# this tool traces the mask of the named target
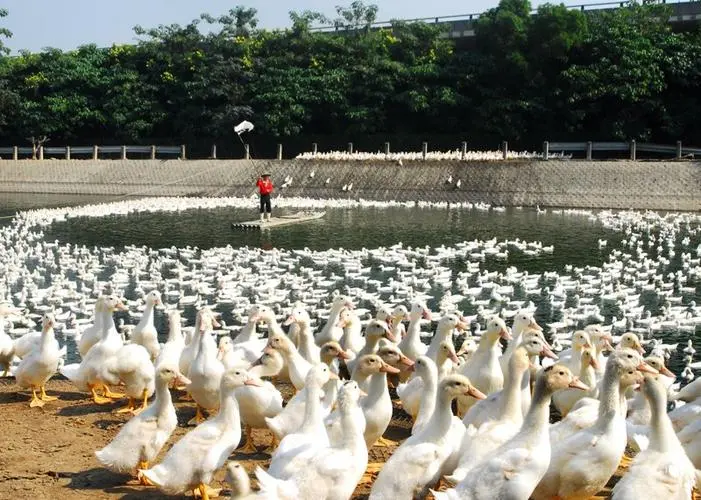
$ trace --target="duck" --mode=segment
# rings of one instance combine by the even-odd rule
[[[322,329],[318,333],[315,340],[318,346],[320,346],[330,341],[339,341],[343,333],[337,326],[341,312],[343,308],[352,309],[354,308],[354,304],[350,298],[344,295],[338,295],[333,300],[327,321]]]
[[[637,426],[648,426],[651,418],[651,409],[648,398],[645,395],[644,391],[635,391],[635,394],[628,406],[627,417],[627,423]],[[645,363],[659,372],[658,380],[665,388],[665,390],[669,390],[675,379],[675,375],[667,368],[663,357],[651,355],[644,359]]]
[[[450,313],[441,317],[438,323],[435,334],[432,338],[426,353],[437,365],[437,356],[441,343],[445,341],[452,341],[452,335],[454,330],[463,331],[467,330],[469,326],[461,317],[456,314]]]
[[[257,360],[261,355],[267,344],[267,340],[263,338],[259,339],[256,334],[256,324],[262,323],[268,326],[269,335],[272,331],[283,333],[277,321],[274,311],[270,307],[262,305],[258,305],[251,308],[247,323],[233,341],[231,359],[240,359],[244,360],[250,364]]]
[[[84,358],[91,347],[101,339],[102,326],[101,321],[103,317],[101,313],[103,309],[103,304],[106,296],[101,296],[97,298],[94,307],[93,320],[91,324],[85,328],[82,332],[77,335],[75,339],[81,358]]]
[[[339,343],[345,352],[351,355],[350,359],[354,359],[363,348],[365,344],[365,340],[362,335],[362,323],[354,310],[343,308],[340,314],[337,326],[344,330]]]
[[[261,486],[261,494],[265,496],[281,490],[289,492],[294,491],[297,498],[350,498],[367,467],[368,459],[367,447],[363,437],[364,423],[358,403],[362,392],[355,381],[345,381],[339,390],[338,403],[343,438],[337,443],[314,450],[307,461],[301,464],[301,469],[292,473],[289,480],[279,481],[258,467],[255,472]],[[272,497],[280,497],[275,493]]]
[[[123,398],[124,394],[112,392],[109,385],[115,385],[120,381],[110,369],[113,365],[107,362],[123,347],[123,342],[115,327],[112,315],[115,310],[128,310],[121,300],[115,295],[111,295],[104,298],[102,308],[100,312],[101,316],[100,322],[102,330],[100,340],[93,345],[80,363],[65,365],[58,371],[67,378],[81,391],[90,391],[95,404],[110,404],[113,400]],[[98,389],[102,390],[102,395],[97,394]]]
[[[282,368],[284,362],[280,354],[276,350],[272,350],[264,354],[248,370],[250,376],[258,381],[260,385],[245,385],[236,389],[235,395],[239,404],[242,422],[244,424],[246,443],[238,450],[243,453],[254,453],[258,451],[253,442],[252,433],[253,428],[261,429],[267,428],[266,418],[272,418],[280,414],[283,408],[283,397],[279,390],[270,382],[261,380],[261,377],[270,377],[278,374]]]
[[[624,347],[609,356],[602,382],[598,417],[594,424],[558,442],[553,442],[550,466],[533,493],[533,500],[548,500],[555,496],[566,498],[587,498],[599,492],[616,470],[624,453],[627,440],[626,435],[625,412],[621,404],[621,396],[628,386],[638,384],[642,379],[641,372],[655,372],[652,368],[645,364],[637,351]]]
[[[246,359],[239,357],[237,352],[234,352],[234,344],[232,339],[227,335],[223,335],[219,340],[217,358],[227,370],[233,368],[238,367],[247,368],[250,364]]]
[[[589,349],[592,345],[591,338],[588,332],[584,330],[574,331],[572,338],[572,346],[570,349],[563,351],[558,355],[560,360],[559,362],[566,365],[572,372],[578,372],[581,365],[581,354],[584,349]]]
[[[210,308],[205,306],[201,308],[197,311],[194,328],[189,341],[182,350],[179,362],[179,368],[180,372],[187,376],[189,373],[191,364],[199,351],[200,345],[200,337],[199,333],[204,330],[212,330],[220,325],[219,324]]]
[[[406,329],[402,321],[408,317],[409,313],[406,306],[400,304],[393,308],[387,320],[396,343],[399,343],[403,338],[406,332]]]
[[[12,339],[5,331],[5,324],[4,317],[0,315],[0,369],[2,369],[2,377],[6,377],[9,375],[12,362],[15,356],[14,349],[14,343]]]
[[[410,373],[409,369],[413,366],[414,362],[404,355],[396,343],[392,342],[385,338],[381,338],[378,344],[378,349],[377,354],[389,365],[399,369],[400,373],[398,375],[394,375],[389,379],[389,383],[394,387],[397,386],[399,377],[404,373]]]
[[[503,388],[504,377],[499,361],[500,352],[499,339],[511,340],[511,336],[504,322],[501,318],[494,316],[487,321],[487,328],[482,336],[477,350],[467,363],[461,366],[459,372],[467,377],[479,390],[488,395]],[[458,415],[464,416],[476,400],[459,396],[458,401]]]
[[[516,383],[516,378],[511,376],[510,372],[511,364],[507,369],[507,381],[519,387],[520,394],[519,398],[522,417],[526,414],[531,402],[530,382],[531,378],[530,372],[533,367],[532,357],[543,356],[553,360],[558,358],[539,336],[526,334],[522,338],[521,346],[513,352],[523,356],[523,350],[529,361],[528,368],[525,372],[521,371],[523,360],[519,360],[515,366],[521,376],[520,380]],[[503,412],[508,400],[510,392],[514,390],[513,385],[507,391],[506,383],[502,390],[492,393],[483,401],[478,402],[470,408],[463,418],[463,423],[467,428],[471,426],[478,430],[484,424],[497,418]]]
[[[53,314],[47,313],[42,317],[42,332],[39,346],[23,358],[15,371],[15,376],[18,387],[32,390],[32,396],[29,407],[40,407],[49,401],[56,401],[56,397],[47,395],[45,391],[46,382],[57,372],[60,355],[60,350],[54,336],[54,330],[55,320]]]
[[[641,354],[644,354],[644,350],[641,343],[639,338],[636,334],[631,332],[627,332],[622,335],[619,342],[616,347],[618,349],[624,349],[626,348],[635,350]]]
[[[150,463],[154,460],[170,437],[177,425],[177,417],[169,389],[170,384],[182,383],[186,384],[190,381],[181,374],[174,365],[161,364],[156,373],[156,397],[152,404],[142,412],[125,423],[118,433],[111,442],[101,449],[95,452],[96,457],[102,465],[113,472],[119,473],[134,472],[139,469],[148,469]],[[143,475],[138,479],[142,485],[149,485]]]
[[[115,411],[118,413],[127,413],[137,414],[146,409],[149,398],[155,393],[155,368],[151,361],[150,354],[145,347],[138,344],[129,343],[120,348],[114,356],[105,362],[106,370],[110,372],[112,380],[117,380],[124,385],[125,394],[128,398],[128,405]],[[137,401],[141,401],[141,407],[137,407]]]
[[[567,388],[589,389],[576,378],[565,365],[555,364],[541,370],[537,376],[531,405],[518,433],[471,468],[464,478],[453,488],[443,492],[431,491],[437,500],[457,500],[461,499],[486,500],[497,498],[507,498],[515,500],[527,500],[547,470],[550,460],[550,443],[548,435],[549,407],[551,396],[555,391]]]
[[[666,387],[655,377],[646,374],[641,384],[641,390],[649,403],[652,414],[650,422],[649,443],[648,448],[635,456],[627,471],[613,488],[611,498],[615,500],[623,500],[635,498],[658,498],[691,499],[694,486],[696,482],[696,473],[695,466],[687,456],[684,448],[675,433],[666,411],[667,404]]]
[[[229,486],[230,492],[229,500],[253,500],[261,497],[256,493],[251,491],[250,480],[248,473],[241,463],[237,461],[229,461],[226,465],[226,471],[225,480]]]
[[[284,325],[290,325],[294,323],[298,326],[297,332],[299,340],[297,350],[302,358],[304,358],[308,363],[315,364],[320,362],[320,346],[317,345],[310,327],[311,319],[307,311],[299,304],[293,308],[289,317],[284,323]]]
[[[369,496],[370,500],[405,499],[410,500],[416,496],[425,497],[430,486],[438,481],[452,450],[452,435],[453,421],[457,419],[452,414],[451,403],[460,395],[466,395],[478,399],[484,399],[484,394],[474,387],[466,377],[458,374],[446,376],[438,385],[434,411],[429,420],[421,430],[410,437],[399,446],[384,465],[374,483]]]
[[[321,402],[324,384],[336,377],[326,364],[318,363],[310,367],[305,379],[305,411],[302,423],[299,428],[283,437],[273,455],[267,473],[277,479],[286,480],[291,478],[317,450],[329,446],[329,439],[325,429],[324,420],[324,414]],[[270,419],[265,419],[268,424]]]
[[[431,373],[426,373],[426,369],[418,370],[413,371],[417,375],[412,378],[406,383],[402,383],[397,386],[397,394],[402,404],[402,408],[414,419],[414,429],[418,424],[418,420],[417,416],[420,410],[420,405],[424,391],[430,390],[430,385],[426,385],[426,377],[422,375],[428,375],[432,384],[434,381]],[[449,341],[443,341],[438,352],[438,365],[431,359],[431,366],[435,368],[435,384],[444,377],[452,373],[452,367],[456,366],[458,361],[453,344]],[[447,364],[448,360],[452,365]],[[440,372],[437,366],[441,367]]]
[[[160,350],[159,354],[154,364],[156,371],[160,367],[166,365],[179,368],[179,362],[182,352],[185,347],[185,339],[182,332],[181,313],[176,309],[170,309],[167,313],[169,328],[168,336],[167,340]]]
[[[581,381],[590,388],[594,389],[597,383],[596,370],[599,368],[596,350],[593,346],[588,348],[584,348],[581,352],[580,366],[578,376]],[[578,389],[566,389],[555,393],[552,397],[553,404],[557,409],[562,417],[566,417],[569,412],[576,402],[582,398],[591,395],[591,391],[582,391]]]
[[[180,494],[186,491],[197,491],[203,500],[209,500],[209,491],[207,486],[211,481],[214,472],[221,467],[240,441],[241,432],[239,408],[234,393],[237,388],[243,385],[256,385],[258,382],[250,377],[244,369],[234,369],[222,374],[219,391],[220,396],[219,411],[216,416],[202,423],[179,440],[168,452],[160,463],[150,469],[138,469],[139,478],[143,477],[162,491],[168,494]]]
[[[438,374],[438,370],[432,359],[427,356],[420,356],[416,360],[411,370],[416,376],[410,380],[413,384],[411,391],[417,391],[411,396],[417,400],[412,408],[407,408],[408,404],[408,396],[406,392],[407,384],[402,384],[396,389],[404,410],[411,415],[414,421],[412,428],[412,434],[420,431],[427,423],[430,419],[434,411],[439,378]]]
[[[421,341],[420,332],[421,319],[430,321],[432,317],[431,312],[424,302],[418,301],[413,303],[409,315],[409,323],[404,336],[401,340],[398,345],[404,355],[413,361],[427,352],[427,346]]]
[[[374,319],[368,322],[365,331],[365,343],[362,349],[357,353],[355,358],[346,361],[346,365],[351,375],[355,369],[359,358],[366,355],[376,353],[379,348],[379,342],[382,337],[394,342],[394,338],[386,322]],[[361,382],[361,389],[365,390]]]
[[[270,316],[274,317],[274,312],[267,306],[261,304],[257,304],[250,307],[246,323],[238,334],[233,340],[234,344],[246,343],[259,340],[256,329],[258,322],[265,322]]]
[[[312,364],[303,358],[291,340],[281,331],[271,331],[268,338],[267,345],[263,352],[268,352],[273,349],[279,352],[284,360],[289,374],[290,381],[293,385],[296,391],[303,389],[305,382],[305,378]]]
[[[195,333],[199,340],[199,348],[195,357],[192,362],[187,376],[191,381],[186,389],[196,404],[196,415],[190,420],[189,425],[201,423],[204,419],[203,410],[215,411],[219,408],[220,397],[219,390],[221,378],[225,371],[225,367],[217,358],[217,349],[209,329],[206,324],[200,324],[200,331]]]
[[[538,354],[549,350],[537,336],[524,340],[511,354],[504,388],[500,393],[492,394],[472,407],[462,420],[466,429],[460,447],[458,464],[454,472],[445,478],[452,484],[457,484],[465,478],[472,467],[478,464],[491,453],[517,434],[521,428],[524,418],[521,401],[522,397],[522,383],[531,366],[530,355],[534,352]]]
[[[536,322],[531,313],[525,310],[519,310],[514,317],[513,322],[513,326],[511,331],[512,339],[508,344],[499,361],[505,377],[507,376],[508,362],[510,357],[515,350],[517,348],[521,345],[523,333],[525,329],[536,329],[542,331],[542,327]]]
[[[146,348],[152,360],[157,358],[160,350],[160,346],[158,340],[158,333],[154,324],[154,310],[156,306],[162,305],[160,292],[156,290],[152,290],[145,296],[145,306],[142,317],[139,322],[133,330],[131,336],[132,343],[139,344]]]

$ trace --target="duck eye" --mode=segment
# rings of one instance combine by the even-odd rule
[[[564,372],[562,371],[560,371],[559,374],[563,376],[564,376]]]

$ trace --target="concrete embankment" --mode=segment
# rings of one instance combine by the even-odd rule
[[[594,208],[684,210],[693,211],[701,209],[701,161],[510,161],[498,162],[422,161],[406,162],[402,165],[388,162],[347,162],[287,160],[196,160],[192,161],[124,160],[74,160],[14,161],[2,160],[0,164],[0,192],[80,194],[115,196],[248,196],[254,193],[255,178],[261,171],[270,171],[278,188],[286,178],[291,178],[291,185],[280,192],[285,196],[304,196],[322,198],[360,198],[378,200],[421,201],[467,201],[509,206],[554,206],[574,208]],[[342,189],[350,183],[352,187],[350,193]]]

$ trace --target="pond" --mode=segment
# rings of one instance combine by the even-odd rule
[[[508,317],[519,307],[532,308],[539,323],[551,333],[563,333],[593,322],[611,323],[615,334],[631,329],[640,335],[685,344],[672,352],[671,365],[679,370],[685,366],[682,350],[689,338],[697,339],[692,300],[698,300],[697,275],[690,272],[700,241],[696,216],[670,214],[651,217],[571,210],[490,207],[348,206],[340,208],[329,202],[323,219],[264,231],[232,230],[231,223],[255,218],[255,199],[228,206],[170,211],[134,211],[126,215],[69,217],[41,227],[40,239],[65,247],[85,246],[102,265],[92,278],[101,284],[110,283],[129,300],[136,300],[145,289],[157,288],[173,299],[169,306],[182,308],[191,321],[194,308],[183,304],[177,293],[214,306],[228,325],[240,324],[250,303],[277,299],[278,311],[283,316],[293,301],[317,290],[324,296],[311,314],[322,322],[328,298],[336,290],[350,295],[369,314],[381,303],[408,304],[413,297],[423,298],[436,311],[454,307],[472,320],[474,330],[484,326],[486,315],[503,309]],[[0,204],[0,215],[11,215],[14,211],[47,207],[67,207],[110,200],[98,197],[26,195],[5,197]],[[204,285],[173,279],[181,267],[191,270]],[[239,281],[236,290],[222,299],[222,281]],[[74,283],[80,281],[77,269],[64,269],[61,274]],[[298,211],[290,201],[275,208],[280,214]],[[156,318],[162,336],[168,330],[161,311]],[[124,269],[118,268],[127,261],[130,273],[124,282]],[[673,273],[680,271],[688,275],[683,281]],[[36,270],[36,263],[26,262],[27,269]],[[139,314],[123,317],[128,324]],[[691,314],[682,315],[681,307],[690,308]],[[214,272],[205,272],[210,261]],[[9,292],[21,293],[15,285]]]

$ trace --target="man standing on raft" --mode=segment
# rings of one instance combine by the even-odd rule
[[[256,184],[259,190],[260,202],[260,221],[264,222],[267,213],[267,221],[269,222],[271,218],[271,194],[274,188],[269,173],[263,173],[258,179]]]

